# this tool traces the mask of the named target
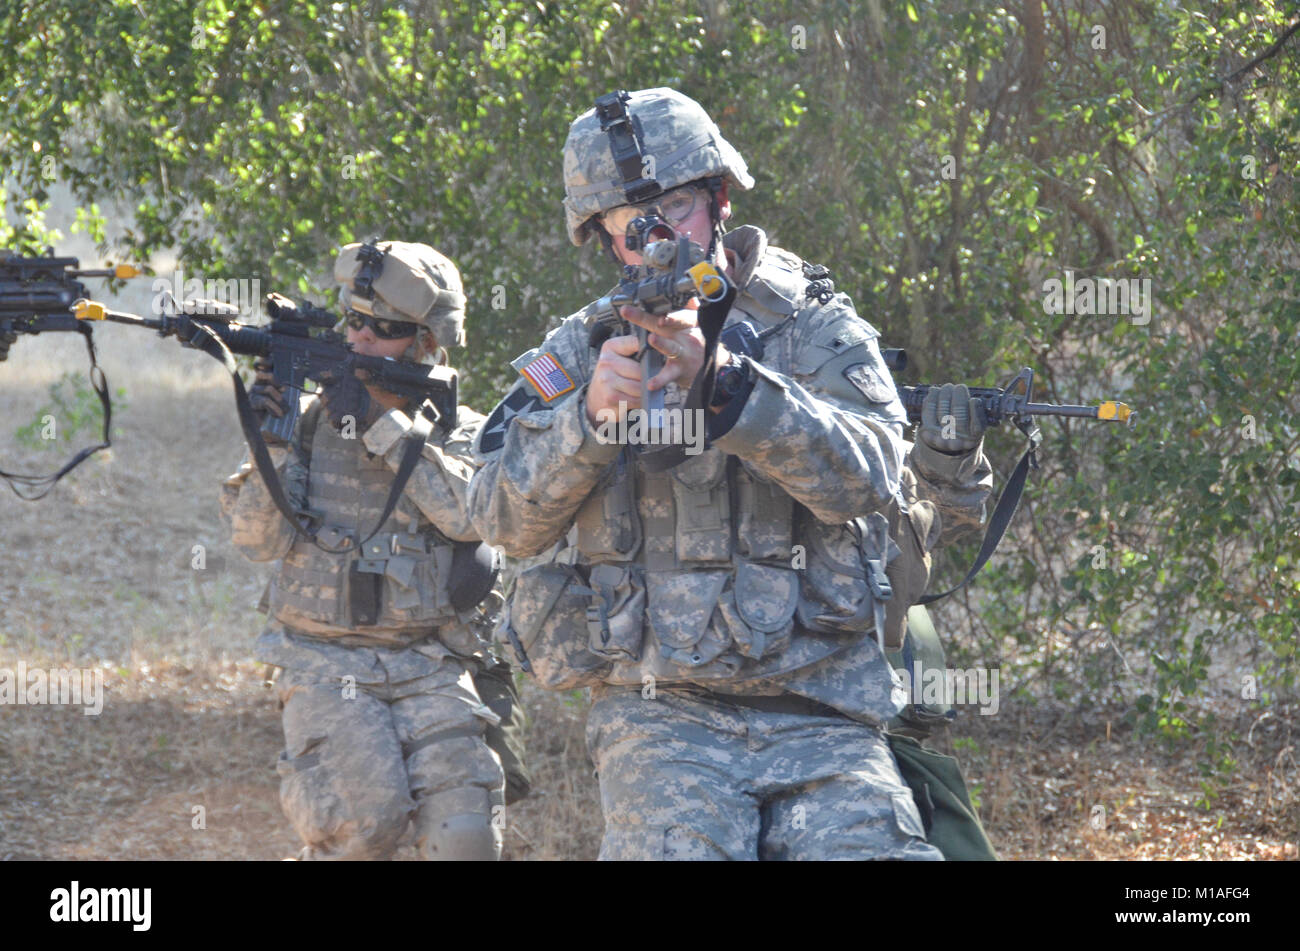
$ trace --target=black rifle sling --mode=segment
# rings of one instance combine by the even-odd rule
[[[705,338],[704,357],[700,370],[692,384],[685,403],[687,410],[707,410],[712,398],[717,369],[716,364],[716,350],[719,339],[737,292],[734,283],[728,281],[727,291],[720,299],[703,304],[698,313],[698,324]]]
[[[257,469],[279,511],[295,529],[323,550],[335,554],[343,554],[361,547],[375,535],[391,515],[421,454],[424,438],[419,437],[420,432],[427,438],[428,426],[419,424],[424,414],[416,412],[416,437],[407,437],[407,443],[383,511],[374,528],[356,544],[331,548],[318,541],[316,528],[307,514],[295,510],[286,495],[260,431],[260,426],[237,368],[233,354],[214,331],[202,324],[196,324],[205,333],[205,340],[196,342],[203,350],[222,362],[231,376],[239,421]]]
[[[916,604],[923,605],[931,603],[954,593],[974,579],[997,548],[1016,511],[1022,495],[1029,469],[1038,467],[1035,457],[1036,445],[1032,444],[1025,451],[1003,490],[996,505],[976,559],[963,580],[955,586],[944,592],[928,594],[919,599]]]
[[[101,403],[103,414],[101,443],[82,449],[67,463],[53,474],[41,476],[28,475],[0,470],[0,477],[6,480],[17,496],[28,501],[36,501],[48,494],[59,480],[86,459],[98,451],[111,447],[111,427],[112,407],[105,375],[98,364],[91,328],[88,324],[79,324],[76,329],[83,334],[88,352],[90,364],[88,377]],[[32,490],[34,495],[19,491],[19,485]]]

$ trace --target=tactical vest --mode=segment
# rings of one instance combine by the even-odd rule
[[[336,555],[322,550],[301,535],[285,556],[271,593],[270,606],[275,617],[290,627],[305,620],[316,634],[320,625],[336,628],[339,634],[364,632],[368,629],[429,634],[433,627],[456,618],[448,590],[454,547],[408,499],[402,499],[380,530],[357,552]],[[301,420],[304,449],[310,458],[306,489],[306,508],[323,513],[325,524],[317,537],[332,549],[343,546],[348,535],[356,541],[377,522],[396,474],[381,456],[367,453],[358,438],[346,439],[330,425],[319,425],[319,404],[314,404]]]
[[[736,458],[712,447],[665,472],[645,472],[627,447],[577,512],[565,546],[519,573],[500,632],[522,650],[541,685],[561,689],[600,682],[613,683],[743,681],[770,677],[818,662],[876,627],[888,561],[897,554],[887,516],[878,512],[838,526],[822,523],[780,487]],[[833,352],[792,359],[802,309],[821,306],[807,298],[800,259],[771,247],[728,317],[779,329],[767,338],[763,364],[789,376],[819,369],[809,361],[835,359]]]

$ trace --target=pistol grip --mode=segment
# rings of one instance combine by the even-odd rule
[[[641,365],[642,369],[641,388],[642,407],[646,411],[663,410],[665,405],[663,389],[651,392],[648,388],[648,382],[663,369],[665,361],[662,354],[648,344],[648,333],[644,328],[637,326],[636,330],[641,349]]]
[[[286,413],[281,417],[277,418],[268,414],[262,428],[263,433],[277,438],[285,443],[290,442],[300,413],[299,408],[299,401],[297,393],[292,393],[286,401]]]
[[[262,428],[263,432],[278,438],[287,443],[291,441],[300,413],[300,396],[305,380],[304,374],[298,367],[291,353],[275,352],[272,358],[276,385],[285,392],[285,414],[278,418],[268,414]],[[288,366],[288,372],[282,372],[281,368]]]

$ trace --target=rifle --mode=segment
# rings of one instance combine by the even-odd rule
[[[590,305],[586,319],[593,348],[615,333],[636,333],[642,370],[641,405],[648,421],[663,421],[664,391],[648,392],[647,383],[664,367],[664,356],[648,344],[648,331],[621,319],[619,307],[632,305],[652,314],[663,315],[682,308],[694,297],[702,301],[700,325],[706,336],[706,358],[700,374],[687,397],[686,409],[702,409],[712,391],[712,354],[735,289],[707,258],[704,248],[685,237],[678,237],[670,225],[655,214],[633,219],[624,240],[629,251],[642,252],[642,266],[625,265],[623,281],[609,294]],[[650,471],[661,471],[684,460],[683,446],[668,445],[656,450],[641,450],[642,464]],[[718,319],[710,341],[710,313],[715,311]],[[664,443],[657,433],[646,439],[652,445]]]
[[[283,516],[318,547],[336,554],[362,547],[388,519],[421,453],[422,447],[434,424],[448,434],[456,424],[458,400],[458,376],[452,368],[356,353],[342,334],[329,329],[339,322],[332,313],[309,303],[296,303],[275,293],[266,298],[272,321],[264,327],[243,325],[234,320],[240,311],[231,305],[203,299],[177,303],[178,313],[149,318],[112,310],[91,300],[78,301],[73,312],[80,321],[105,320],[153,330],[178,339],[183,346],[198,349],[223,362],[232,380],[240,423],[257,469]],[[297,393],[305,391],[305,381],[366,371],[366,381],[414,402],[414,437],[409,439],[383,512],[373,530],[359,541],[351,536],[341,540],[342,547],[325,545],[317,537],[322,523],[320,513],[296,510],[289,501],[272,463],[262,433],[269,433],[285,443],[291,439],[301,410],[298,398],[286,400],[286,412],[280,419],[269,414],[260,428],[234,361],[234,353],[271,359],[275,384]]]
[[[1138,414],[1126,404],[1112,399],[1095,406],[1050,404],[1032,402],[1034,370],[1026,366],[1003,388],[968,387],[971,396],[980,400],[987,424],[992,426],[1008,419],[1028,437],[1028,446],[1007,482],[996,504],[975,562],[960,583],[944,592],[927,594],[917,601],[917,605],[924,605],[948,596],[966,585],[977,575],[999,544],[1018,506],[1029,470],[1039,468],[1037,453],[1042,437],[1034,418],[1040,416],[1092,419],[1133,425]],[[922,420],[922,408],[926,395],[935,385],[896,386],[910,423],[919,424]],[[881,352],[887,366],[894,373],[902,372],[907,366],[906,352],[901,349],[886,349]]]
[[[1039,403],[1031,401],[1034,373],[1032,368],[1024,367],[1005,388],[968,387],[971,397],[981,400],[988,425],[998,425],[1005,419],[1009,419],[1029,435],[1029,431],[1022,425],[1036,416],[1050,416],[1093,419],[1134,424],[1137,414],[1127,404],[1111,400],[1103,401],[1097,406]],[[921,384],[916,386],[897,386],[898,394],[911,423],[920,423],[924,398],[935,385]],[[906,352],[901,349],[887,349],[882,351],[887,367],[894,373],[902,372],[907,366]]]
[[[111,400],[106,379],[98,363],[90,327],[81,323],[73,314],[74,302],[90,295],[80,278],[104,278],[127,279],[140,275],[140,271],[128,265],[96,269],[81,269],[75,257],[54,257],[52,247],[44,257],[23,256],[12,250],[0,250],[0,361],[7,359],[9,348],[19,334],[36,334],[44,332],[78,332],[83,335],[89,356],[89,378],[103,406],[103,425],[101,443],[80,451],[54,474],[40,476],[0,471],[0,475],[20,498],[31,502],[44,497],[60,479],[91,455],[111,446]]]
[[[267,308],[273,320],[265,327],[237,323],[238,309],[231,305],[202,299],[178,303],[180,313],[151,318],[115,311],[89,300],[80,302],[75,311],[77,321],[103,320],[156,330],[160,336],[177,338],[184,347],[199,349],[220,359],[220,350],[214,350],[213,341],[218,339],[231,353],[270,359],[276,386],[298,393],[306,391],[306,381],[363,370],[369,375],[365,381],[420,405],[426,400],[432,403],[432,421],[448,433],[454,427],[458,402],[457,374],[453,369],[391,358],[365,355],[355,352],[342,334],[330,329],[340,321],[333,313],[307,302],[296,303],[277,294],[268,295]],[[261,431],[288,443],[301,413],[298,399],[286,400],[286,413],[279,419],[269,414]]]

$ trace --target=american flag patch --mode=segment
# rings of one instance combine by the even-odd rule
[[[519,372],[530,381],[545,401],[549,402],[559,396],[574,390],[576,385],[568,374],[551,354],[546,353],[521,368]]]

